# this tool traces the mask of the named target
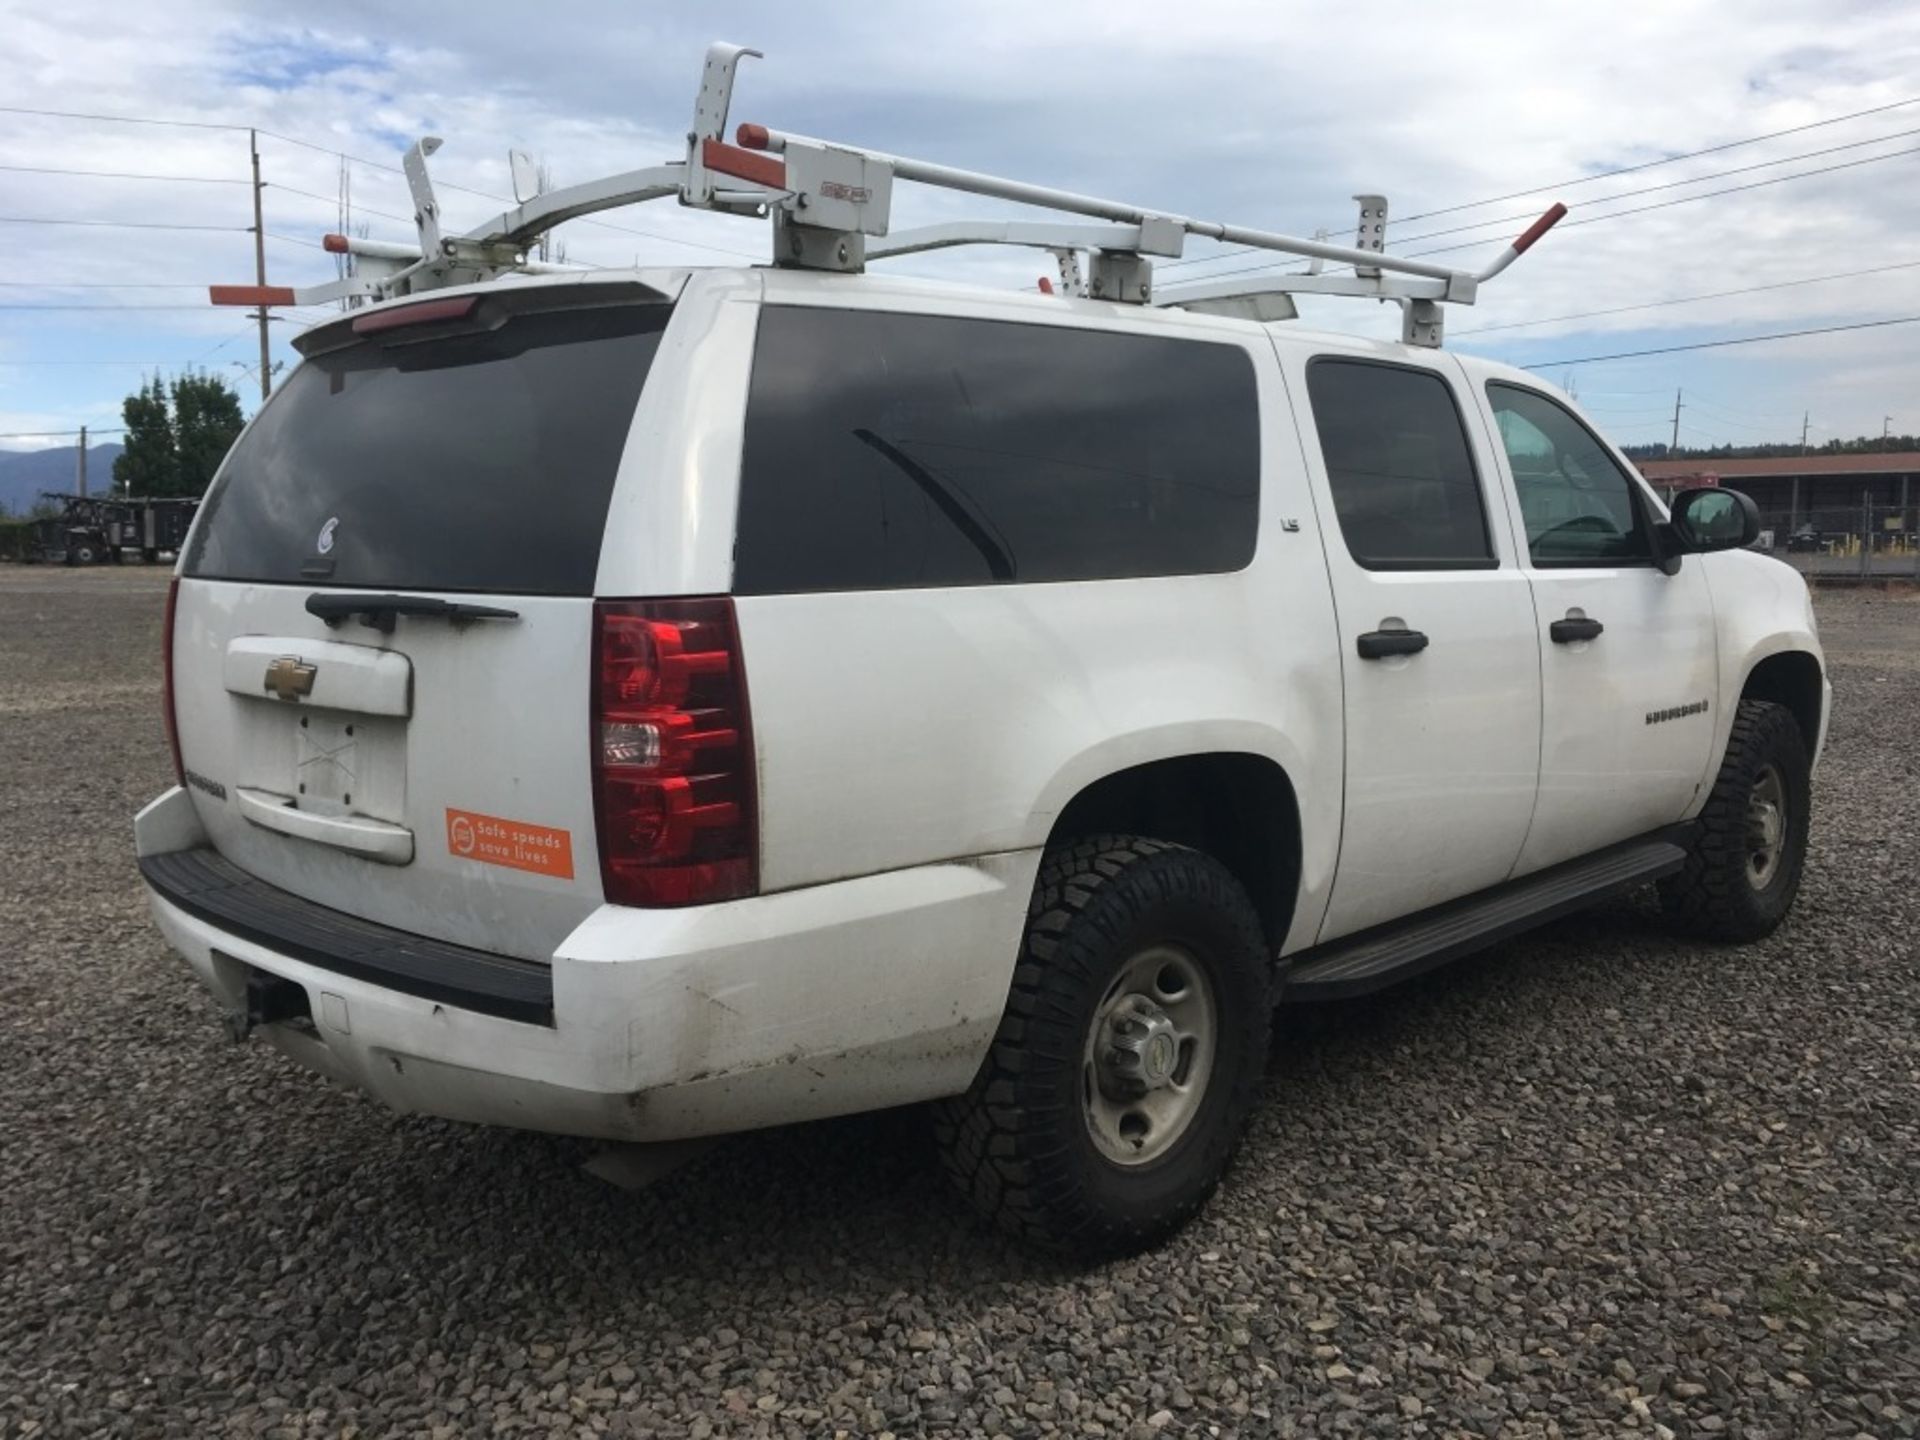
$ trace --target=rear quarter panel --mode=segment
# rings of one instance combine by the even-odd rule
[[[1317,928],[1332,875],[1340,825],[1340,675],[1330,593],[1297,439],[1270,343],[1258,327],[1143,311],[1128,327],[1237,342],[1254,364],[1262,412],[1262,488],[1255,558],[1245,571],[1218,575],[738,598],[737,602],[759,761],[762,887],[772,891],[918,864],[1043,846],[1058,814],[1082,788],[1110,773],[1154,760],[1217,750],[1263,755],[1283,766],[1296,790],[1305,842],[1294,936]],[[1078,302],[983,299],[942,305],[879,285],[835,296],[835,303],[1070,324],[1088,322]],[[796,290],[781,303],[806,303],[811,291]],[[1114,328],[1108,307],[1088,307],[1090,312]]]

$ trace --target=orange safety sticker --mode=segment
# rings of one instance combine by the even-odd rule
[[[535,825],[520,821],[450,808],[445,810],[448,850],[458,857],[564,879],[573,879],[571,836],[567,830]]]

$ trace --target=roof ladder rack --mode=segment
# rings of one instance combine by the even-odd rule
[[[325,249],[354,257],[353,274],[315,287],[213,286],[213,303],[253,306],[388,299],[507,274],[579,269],[530,259],[540,237],[567,220],[648,201],[675,197],[683,206],[771,220],[775,266],[857,273],[874,261],[958,245],[1013,245],[1047,250],[1060,259],[1066,294],[1120,303],[1172,306],[1268,321],[1293,317],[1295,295],[1310,294],[1392,301],[1403,310],[1403,338],[1412,345],[1438,346],[1443,334],[1442,305],[1475,303],[1479,286],[1501,273],[1567,212],[1556,203],[1485,268],[1475,273],[1386,252],[1386,197],[1362,194],[1355,243],[1351,246],[1178,214],[746,124],[731,144],[724,138],[739,61],[760,51],[718,42],[708,48],[684,155],[676,160],[536,195],[525,156],[512,155],[517,206],[461,234],[446,234],[427,163],[441,139],[425,136],[406,152],[404,170],[413,196],[417,246],[337,235],[325,236]],[[894,182],[907,181],[1077,216],[1077,220],[961,220],[890,233]],[[1180,257],[1189,236],[1308,259],[1307,272],[1184,283],[1155,292],[1153,260]]]

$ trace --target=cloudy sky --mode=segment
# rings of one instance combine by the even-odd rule
[[[1809,412],[1812,440],[1920,428],[1920,323],[1623,360],[1585,358],[1920,314],[1920,13],[1909,0],[1648,0],[1620,5],[1212,3],[740,4],[397,5],[356,0],[275,10],[223,0],[147,4],[8,5],[0,70],[0,447],[72,442],[43,432],[118,425],[120,399],[149,369],[207,368],[256,397],[257,340],[241,312],[209,310],[202,286],[254,277],[245,126],[261,128],[269,280],[293,285],[332,277],[317,237],[336,226],[344,169],[356,218],[377,238],[411,238],[398,154],[418,134],[446,137],[434,164],[443,192],[448,223],[460,229],[502,208],[510,146],[529,150],[564,184],[678,155],[705,42],[729,38],[767,52],[745,63],[732,117],[1214,218],[1300,233],[1350,231],[1355,191],[1385,191],[1393,205],[1392,249],[1435,250],[1476,269],[1556,196],[1574,208],[1566,223],[1449,325],[1453,345],[1544,369],[1626,442],[1669,438],[1677,387],[1684,444],[1795,438]],[[735,263],[766,254],[765,226],[656,204],[563,228],[567,258],[592,264]],[[1028,257],[972,253],[893,263],[1009,287],[1031,285],[1041,267]],[[1313,323],[1382,334],[1398,323],[1377,305],[1320,302]],[[898,225],[992,207],[903,187]],[[1161,283],[1267,261],[1197,246]],[[319,312],[288,312],[275,326],[274,357],[292,361],[287,339]],[[37,115],[34,110],[187,122],[163,125]]]

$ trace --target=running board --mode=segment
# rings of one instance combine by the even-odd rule
[[[1608,897],[1679,871],[1687,855],[1670,830],[1660,836],[1633,841],[1422,913],[1409,919],[1332,941],[1301,954],[1290,969],[1282,995],[1283,1003],[1308,1003],[1364,996],[1582,909]]]

